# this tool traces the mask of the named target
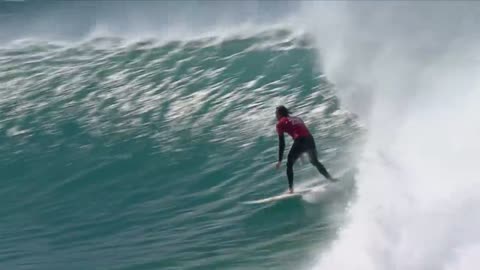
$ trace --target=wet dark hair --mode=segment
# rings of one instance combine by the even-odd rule
[[[280,116],[285,117],[290,115],[290,112],[285,106],[281,105],[276,108],[276,111]]]

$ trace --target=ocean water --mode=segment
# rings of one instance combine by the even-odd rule
[[[476,269],[480,250],[479,179],[475,166],[480,145],[478,73],[478,35],[480,7],[477,3],[423,3],[251,2],[53,2],[0,2],[0,269],[442,269]],[[246,205],[241,202],[279,194],[287,189],[285,166],[279,171],[274,169],[278,149],[275,128],[275,107],[283,103],[306,122],[316,141],[319,158],[340,181],[325,192],[270,204]],[[306,160],[299,160],[294,168],[296,188],[326,181]]]

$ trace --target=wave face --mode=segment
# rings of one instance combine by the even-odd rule
[[[341,173],[348,183],[353,181],[354,151],[363,132],[349,113],[341,109],[333,89],[316,65],[316,52],[307,36],[281,28],[241,35],[218,36],[166,42],[150,39],[133,42],[121,38],[101,37],[72,44],[21,40],[0,50],[0,167],[2,182],[0,193],[0,214],[2,218],[0,252],[0,266],[11,269],[290,269],[315,258],[317,247],[327,247],[341,223],[345,207],[351,200],[353,185],[348,185],[326,198],[291,201],[272,205],[245,206],[241,202],[283,192],[288,187],[284,171],[276,172],[273,168],[277,153],[274,113],[276,105],[284,104],[303,117],[314,134],[321,159],[334,174]],[[300,162],[295,167],[297,187],[323,179],[311,166]]]

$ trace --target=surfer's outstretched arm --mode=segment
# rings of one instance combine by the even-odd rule
[[[278,159],[278,163],[280,163],[282,161],[285,147],[285,143],[284,134],[279,134],[278,138],[279,140],[279,146]]]

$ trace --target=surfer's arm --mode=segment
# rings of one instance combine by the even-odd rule
[[[283,155],[285,147],[285,143],[284,134],[282,133],[278,135],[279,143],[278,161],[279,162],[281,162],[283,158]]]

